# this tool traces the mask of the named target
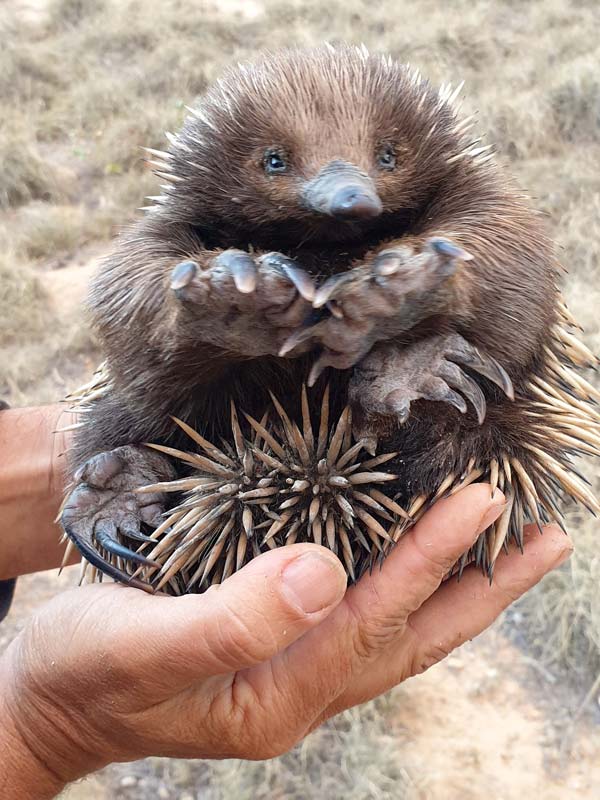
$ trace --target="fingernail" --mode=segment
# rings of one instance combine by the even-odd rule
[[[501,492],[497,491],[494,494],[494,499],[481,518],[478,527],[478,531],[481,532],[485,531],[492,523],[496,521],[506,508],[506,502],[504,496]]]
[[[346,580],[341,565],[337,566],[334,558],[311,552],[300,556],[286,566],[282,574],[283,592],[294,605],[298,606],[306,613],[314,613],[332,605],[342,597],[346,587]]]

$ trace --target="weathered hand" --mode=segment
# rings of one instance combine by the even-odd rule
[[[220,586],[203,594],[178,597],[153,596],[119,585],[94,585],[64,593],[40,610],[0,660],[0,752],[9,760],[1,796],[50,797],[61,785],[114,760],[124,761],[152,754],[183,757],[264,759],[284,752],[328,717],[376,695],[428,667],[491,624],[499,612],[570,554],[569,539],[553,526],[541,537],[530,529],[524,556],[516,550],[498,559],[493,585],[475,568],[467,568],[460,582],[443,579],[452,565],[502,511],[504,498],[498,493],[491,499],[489,485],[473,485],[434,506],[399,543],[381,567],[346,591],[346,575],[332,553],[315,545],[293,545],[261,555]]]
[[[210,253],[202,257],[201,262],[189,260],[177,265],[171,274],[171,288],[177,300],[181,335],[216,345],[221,349],[244,356],[276,355],[284,342],[309,312],[314,295],[314,286],[311,277],[283,254],[273,252],[255,256],[240,250],[230,249],[217,254]]]

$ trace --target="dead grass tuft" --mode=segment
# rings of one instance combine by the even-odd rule
[[[61,182],[61,178],[57,170],[44,159],[36,142],[32,138],[24,124],[12,129],[4,129],[0,138],[0,164],[2,164],[2,174],[0,182],[0,210],[19,206],[33,200],[58,201],[64,197],[65,192]]]
[[[587,143],[600,142],[600,81],[595,73],[576,77],[567,81],[551,92],[550,103],[554,120],[560,136],[568,142],[580,142]]]
[[[4,350],[8,345],[18,343],[40,335],[50,318],[47,298],[38,278],[30,268],[18,266],[11,253],[0,254],[0,350]]]

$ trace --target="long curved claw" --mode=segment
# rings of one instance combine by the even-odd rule
[[[334,298],[340,288],[356,279],[356,273],[351,270],[349,271],[335,275],[327,279],[316,291],[313,301],[313,308],[319,309],[326,305],[330,300]]]
[[[469,368],[487,378],[501,389],[510,400],[514,400],[514,389],[512,381],[505,369],[491,356],[482,353],[476,348],[458,336],[446,350],[446,357]]]
[[[449,362],[444,362],[437,373],[450,387],[457,390],[471,402],[476,411],[479,425],[481,425],[485,419],[487,407],[486,400],[481,388],[456,365]]]
[[[148,584],[130,575],[118,568],[108,560],[102,557],[94,545],[85,538],[77,535],[63,515],[61,519],[62,525],[65,532],[69,538],[75,545],[83,557],[93,566],[109,577],[121,583],[126,584],[150,593],[154,593],[154,589]]]
[[[128,538],[133,539],[137,541],[148,543],[155,543],[155,540],[139,531],[134,530],[129,528],[126,529],[122,527],[120,529],[122,535]]]
[[[292,351],[297,347],[313,338],[318,331],[318,326],[323,320],[323,311],[312,310],[304,320],[301,326],[289,336],[280,349],[278,355],[283,357]]]
[[[105,549],[109,553],[124,560],[155,568],[160,568],[159,564],[147,558],[141,554],[131,550],[116,540],[117,530],[116,524],[111,520],[101,520],[96,523],[94,531],[94,535],[98,545]]]
[[[465,414],[467,410],[467,405],[462,395],[447,386],[445,391],[438,397],[434,399],[448,403],[454,406],[461,414]]]

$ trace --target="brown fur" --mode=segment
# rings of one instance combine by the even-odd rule
[[[445,236],[465,248],[475,259],[455,275],[446,307],[421,321],[397,340],[400,346],[433,332],[456,331],[499,361],[509,373],[518,392],[535,366],[554,320],[556,263],[539,217],[493,162],[469,150],[471,134],[459,132],[456,111],[431,85],[404,66],[350,47],[332,50],[325,48],[268,55],[256,64],[228,72],[203,99],[197,116],[191,115],[169,150],[170,183],[147,217],[125,232],[95,279],[90,300],[95,324],[104,346],[114,386],[110,396],[98,402],[78,439],[75,459],[78,464],[98,452],[126,444],[155,441],[172,443],[177,435],[168,415],[175,414],[210,435],[226,432],[227,395],[255,415],[266,404],[269,387],[281,395],[297,396],[313,357],[251,359],[198,339],[191,324],[183,324],[178,302],[169,289],[170,273],[179,262],[191,258],[204,267],[217,252],[232,247],[256,251],[283,250],[319,279],[357,265],[369,265],[379,250],[394,244],[421,246],[431,236]],[[464,467],[473,453],[520,452],[519,439],[526,431],[526,421],[502,394],[484,380],[488,404],[487,420],[479,427],[471,411],[463,416],[445,404],[420,401],[405,426],[383,425],[393,446],[402,451],[400,484],[407,495],[436,485],[448,470]],[[329,163],[340,160],[354,165],[372,178],[385,209],[379,218],[359,222],[335,221],[304,207],[301,190]],[[267,149],[276,147],[289,155],[292,167],[288,174],[267,177],[261,165]],[[373,156],[386,143],[394,147],[397,163],[394,171],[380,171]],[[344,404],[350,371],[331,371],[340,404]]]

